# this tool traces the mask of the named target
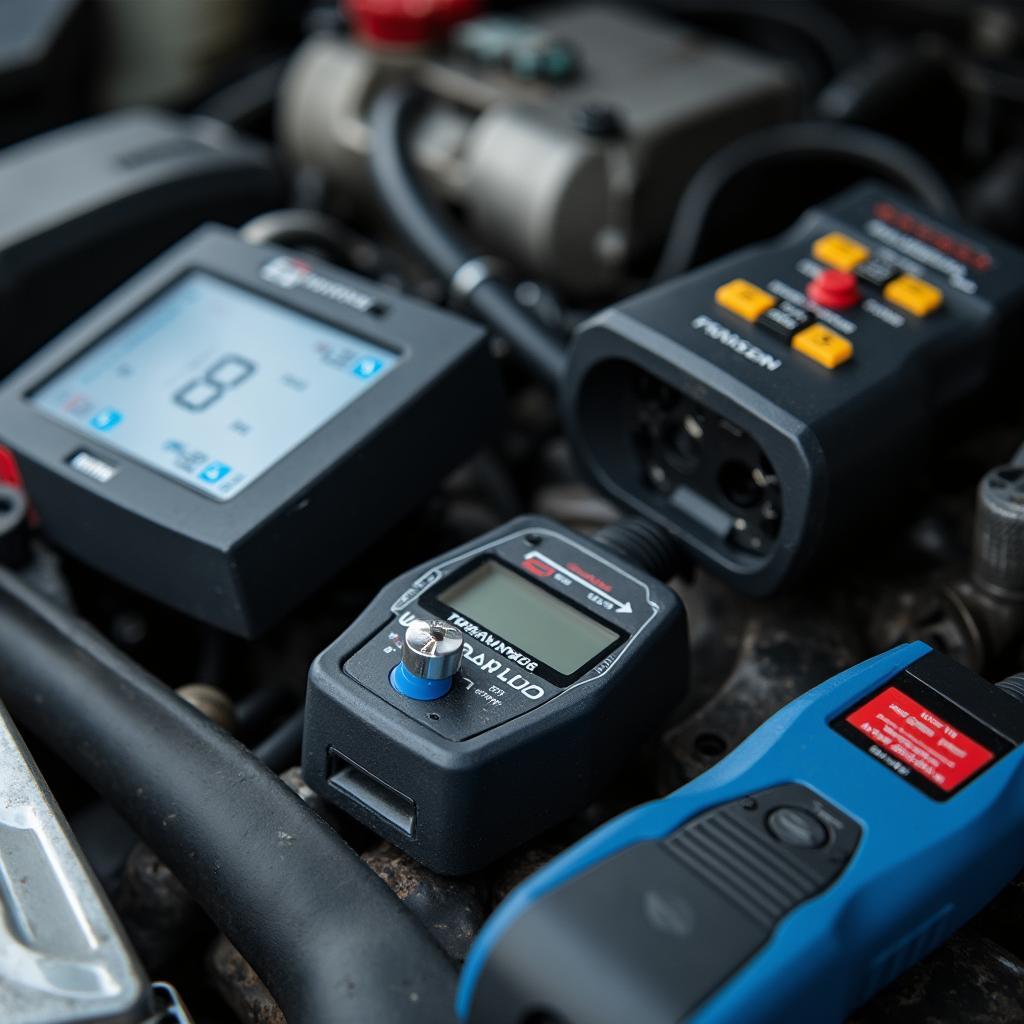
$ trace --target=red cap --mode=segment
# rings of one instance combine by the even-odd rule
[[[478,15],[483,7],[482,0],[342,0],[357,33],[363,41],[373,44],[396,45],[412,45],[428,42],[441,35],[457,22]]]
[[[8,484],[23,490],[24,485],[18,464],[12,451],[5,446],[0,446],[0,483]]]
[[[836,310],[850,308],[858,303],[860,299],[857,279],[854,274],[833,269],[824,269],[806,286],[806,293],[811,300],[821,306]]]

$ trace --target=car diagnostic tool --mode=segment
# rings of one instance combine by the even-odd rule
[[[626,544],[620,531],[590,540],[546,518],[524,517],[393,581],[311,667],[302,754],[304,777],[312,788],[427,866],[446,875],[472,872],[583,807],[611,777],[625,756],[684,695],[689,670],[686,619],[681,599],[640,564],[649,545]]]
[[[189,236],[58,338],[6,383],[0,397],[0,439],[14,451],[45,532],[59,545],[102,571],[201,620],[237,633],[252,634],[271,624],[415,506],[494,424],[499,400],[497,373],[479,326],[318,261],[271,246],[250,246],[230,230],[210,225]],[[424,416],[444,442],[422,457],[409,456],[422,442]]]
[[[611,822],[543,868],[510,896],[486,925],[467,959],[457,1000],[461,1018],[474,1024],[517,1024],[544,1019],[566,1024],[651,1024],[813,1021],[838,1023],[982,908],[1024,865],[1024,709],[1019,688],[992,685],[918,641],[894,649],[826,681],[776,714],[716,766],[663,800],[642,806]]]
[[[786,235],[728,256],[608,308],[580,327],[563,393],[566,428],[582,463],[605,492],[674,532],[705,565],[748,593],[771,593],[895,495],[913,490],[939,415],[980,390],[994,372],[999,326],[1011,322],[1024,300],[1024,254],[973,229],[940,223],[891,191],[866,184],[806,213]]]

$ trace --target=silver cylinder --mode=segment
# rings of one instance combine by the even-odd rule
[[[990,471],[980,481],[976,500],[972,571],[977,582],[1004,595],[1024,597],[1024,468],[1005,464]]]
[[[428,96],[408,141],[417,170],[435,195],[461,210],[483,249],[577,296],[595,296],[624,284],[631,261],[655,256],[668,228],[666,218],[692,173],[727,140],[794,115],[799,105],[795,78],[781,62],[685,28],[650,12],[592,2],[539,5],[522,25],[571,44],[580,73],[557,82],[514,74],[503,62],[463,47],[456,32],[445,47],[405,51],[375,49],[333,32],[310,35],[290,59],[276,103],[277,136],[292,165],[313,167],[324,176],[338,205],[364,213],[376,199],[368,161],[372,141],[367,114],[380,90],[394,80],[414,81]]]
[[[462,661],[464,637],[460,629],[440,620],[425,620],[417,619],[410,624],[406,631],[402,652],[402,662],[409,673],[418,678],[433,680],[450,678],[459,670]]]

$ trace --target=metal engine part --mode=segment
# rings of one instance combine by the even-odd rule
[[[81,855],[67,825],[5,709],[0,704],[0,1019],[6,1024],[76,1024],[134,1024],[150,1017],[150,988],[106,900]]]
[[[977,671],[1011,671],[1017,664],[1002,665],[1002,659],[1019,647],[1024,629],[1024,467],[1010,464],[993,468],[979,481],[975,501],[972,552],[967,573],[898,589],[879,603],[872,620],[871,635],[877,646],[884,647],[910,639],[923,639]]]
[[[651,253],[662,240],[670,211],[692,172],[719,146],[743,132],[789,117],[796,105],[795,81],[781,62],[687,31],[640,10],[585,4],[547,7],[530,13],[529,23],[571,46],[577,70],[559,79],[526,77],[478,59],[459,46],[460,31],[480,30],[487,18],[464,22],[442,51],[374,49],[354,39],[331,34],[316,34],[300,46],[289,64],[278,100],[278,135],[286,153],[295,164],[315,167],[347,199],[357,205],[372,197],[367,158],[370,141],[365,114],[378,90],[396,79],[412,78],[433,97],[410,144],[422,171],[440,196],[462,210],[471,228],[485,245],[525,270],[578,295],[602,293],[621,285],[631,260]]]

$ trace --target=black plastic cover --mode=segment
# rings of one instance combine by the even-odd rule
[[[0,375],[5,374],[131,274],[200,224],[211,220],[234,225],[279,203],[283,189],[270,154],[262,144],[244,139],[231,128],[208,119],[148,109],[137,109],[93,117],[0,150],[0,332]]]

